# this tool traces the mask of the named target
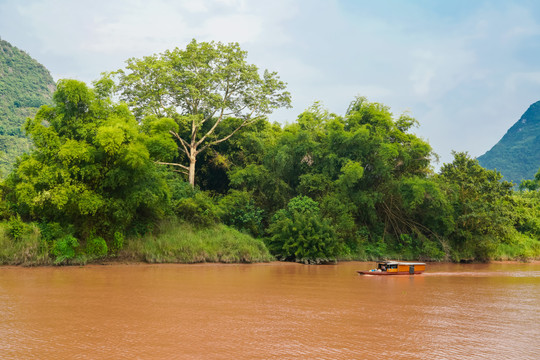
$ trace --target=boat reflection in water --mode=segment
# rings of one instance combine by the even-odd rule
[[[426,264],[419,262],[409,262],[387,261],[382,261],[384,262],[379,262],[376,269],[372,269],[368,271],[356,271],[362,275],[411,275],[420,274],[424,272],[426,268]]]

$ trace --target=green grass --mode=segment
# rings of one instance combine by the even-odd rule
[[[21,237],[15,241],[8,233],[6,222],[0,224],[0,265],[18,265],[29,266],[48,265],[52,264],[52,259],[49,257],[47,244],[41,238],[38,227],[33,224],[27,225]]]
[[[247,263],[273,261],[274,259],[262,241],[221,224],[210,228],[198,229],[190,225],[172,220],[161,222],[156,233],[136,238],[128,238],[124,247],[118,258],[153,263],[191,263],[210,262],[233,263]]]
[[[198,263],[202,262],[243,263],[265,262],[275,260],[261,239],[257,239],[221,224],[208,228],[199,228],[173,219],[163,221],[153,233],[140,237],[125,238],[124,248],[118,254],[95,260],[99,262],[108,261],[139,261],[151,263]],[[42,238],[38,227],[34,224],[25,224],[23,234],[16,239],[9,235],[8,221],[0,222],[0,265],[42,266],[41,265],[54,265],[54,256],[49,255],[49,246]],[[370,261],[384,259],[407,260],[442,260],[437,257],[422,256],[417,252],[406,249],[398,250],[381,242],[360,247],[356,252],[344,254],[337,260],[359,260]],[[540,259],[540,242],[532,237],[518,233],[510,242],[497,244],[492,260],[527,260]],[[80,248],[75,259],[70,260],[68,264],[77,266],[93,261]]]
[[[219,225],[209,228],[199,229],[187,224],[172,220],[162,222],[154,233],[141,237],[135,237],[126,239],[124,247],[117,255],[101,258],[95,261],[140,261],[152,263],[195,263],[206,262],[239,263],[265,262],[275,260],[262,241],[223,225]],[[0,227],[0,265],[19,265],[26,266],[55,265],[54,256],[49,255],[49,246],[42,238],[38,227],[34,224],[25,224],[25,231],[18,240],[9,235],[7,222],[1,222]],[[82,265],[94,261],[79,249],[75,258],[66,263],[72,265]]]
[[[518,234],[512,243],[499,243],[496,248],[495,254],[493,257],[494,260],[529,260],[540,259],[540,241],[523,234]]]

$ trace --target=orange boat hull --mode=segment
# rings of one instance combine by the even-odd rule
[[[414,275],[421,274],[424,272],[422,271],[416,271],[413,273],[407,272],[392,272],[380,271],[382,272],[376,271],[357,271],[358,274],[363,275],[385,275],[383,276],[390,275]]]
[[[420,274],[426,270],[426,264],[421,262],[405,262],[386,260],[388,261],[379,262],[376,269],[372,269],[368,271],[356,271],[361,275],[411,275]]]

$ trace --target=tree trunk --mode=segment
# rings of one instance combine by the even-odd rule
[[[190,157],[190,161],[188,175],[189,182],[193,189],[195,186],[195,173],[196,157],[197,156],[193,155],[191,156]]]

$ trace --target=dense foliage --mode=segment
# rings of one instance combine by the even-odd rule
[[[527,259],[540,257],[540,172],[517,191],[499,172],[483,168],[466,153],[454,153],[454,159],[435,174],[429,163],[436,157],[430,145],[412,132],[418,122],[408,114],[394,116],[387,106],[359,97],[353,100],[344,115],[332,114],[316,104],[299,115],[296,121],[283,126],[269,123],[264,117],[239,117],[240,112],[225,116],[222,91],[199,102],[206,110],[198,116],[181,112],[180,101],[194,101],[188,95],[215,75],[218,82],[228,79],[216,73],[215,54],[246,56],[237,45],[192,42],[185,53],[180,50],[129,62],[130,74],[120,73],[120,85],[106,75],[91,88],[77,80],[59,80],[52,105],[44,105],[24,126],[35,147],[32,152],[21,157],[2,187],[0,238],[0,263],[55,264],[94,262],[111,256],[153,262],[239,261],[246,262],[275,259],[308,263],[331,262],[342,259],[378,259],[385,258],[463,261],[499,259]],[[235,75],[246,108],[258,104],[269,107],[287,103],[288,96],[274,74],[264,79],[271,82],[259,98],[247,91],[256,74]],[[161,165],[166,161],[185,161],[193,140],[200,152],[197,161],[197,187],[190,176]],[[202,56],[213,70],[181,72],[194,64],[185,55]],[[111,95],[119,85],[128,104],[111,100]],[[169,107],[154,111],[163,92],[167,94]],[[162,78],[146,83],[153,73],[175,82],[161,87]],[[237,65],[246,71],[253,69],[240,61]],[[146,72],[150,65],[158,67],[158,73]],[[176,66],[162,60],[175,58]]]
[[[416,224],[406,212],[400,188],[413,182],[421,183],[430,171],[429,164],[432,155],[431,146],[408,131],[416,122],[406,114],[394,120],[388,108],[383,105],[369,102],[364,98],[359,98],[352,102],[347,114],[342,117],[326,112],[316,105],[299,116],[298,121],[278,131],[271,126],[267,127],[268,134],[260,136],[268,142],[262,146],[263,155],[230,171],[230,186],[252,192],[257,204],[269,215],[280,212],[293,197],[306,196],[320,203],[320,217],[329,222],[336,235],[341,254],[358,254],[371,244],[399,239],[401,233],[422,235],[426,231],[420,224]],[[335,257],[334,246],[327,246],[328,258]]]
[[[34,151],[20,159],[5,183],[6,198],[16,212],[26,219],[60,224],[65,228],[75,226],[74,235],[91,241],[99,236],[112,240],[116,231],[124,232],[156,220],[163,211],[162,204],[168,201],[168,189],[156,166],[151,160],[146,144],[148,136],[144,135],[133,116],[124,104],[112,104],[103,88],[98,86],[95,90],[90,89],[83,83],[72,80],[63,80],[58,83],[53,106],[43,106],[34,118],[26,123],[25,130],[36,146]],[[53,254],[60,258],[71,259],[78,244],[69,234],[52,244]],[[97,245],[87,244],[97,256],[103,255],[103,250],[95,250]]]
[[[162,122],[164,118],[175,120],[165,131],[164,136],[171,136],[171,140],[176,141],[179,152],[176,156],[169,156],[160,162],[165,165],[171,165],[188,175],[189,183],[194,187],[197,157],[210,147],[226,141],[241,129],[252,124],[277,108],[290,105],[290,95],[285,90],[285,84],[279,78],[276,73],[265,71],[262,78],[256,65],[248,64],[246,60],[247,53],[241,49],[237,43],[227,44],[192,40],[185,49],[176,49],[141,59],[128,59],[126,71],[120,70],[107,76],[115,75],[118,79],[118,89],[122,99],[126,101],[139,120],[147,117],[152,121]],[[223,129],[224,122],[235,124],[227,134],[216,136],[218,128]]]
[[[26,53],[13,46],[6,41],[0,39],[0,163],[0,176],[5,177],[11,170],[16,158],[30,149],[30,140],[24,136],[23,126],[27,117],[34,116],[40,106],[51,102],[54,83],[52,77],[45,68]]]
[[[330,261],[334,260],[339,254],[339,247],[336,234],[334,229],[331,225],[329,219],[322,218],[317,202],[306,196],[299,196],[290,200],[286,208],[277,211],[273,217],[268,230],[271,236],[268,241],[270,250],[280,259],[298,261],[308,263],[317,263]]]
[[[464,153],[455,153],[453,163],[443,165],[439,178],[449,186],[448,196],[453,208],[453,216],[455,224],[449,236],[452,242],[453,250],[453,256],[458,259],[462,257],[488,260],[493,256],[498,243],[510,241],[512,235],[512,207],[510,201],[512,183],[502,181],[502,175],[498,172],[482,168],[477,161],[470,158]]]
[[[520,183],[519,188],[521,191],[526,190],[532,191],[539,190],[540,188],[540,170],[539,168],[533,179],[528,179],[524,180]]]

